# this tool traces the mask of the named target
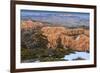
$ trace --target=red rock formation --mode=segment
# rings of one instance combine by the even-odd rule
[[[58,39],[62,32],[63,33],[67,30],[63,27],[44,27],[40,30],[43,32],[43,35],[47,36],[48,42],[49,42],[47,46],[48,48],[52,48],[55,49],[56,48],[58,43],[57,42]]]
[[[72,48],[73,43],[74,41],[73,37],[62,34],[60,36],[61,41],[61,45],[62,45],[64,49]]]
[[[89,34],[89,30],[81,29],[80,28],[76,29],[67,29],[63,27],[44,27],[40,30],[43,32],[43,35],[47,36],[48,42],[47,48],[48,47],[49,48],[56,49],[58,44],[59,44],[57,41],[59,37],[61,41],[60,41],[62,46],[64,47],[62,48],[66,48],[64,49],[69,48],[79,51],[89,51],[89,36],[86,36]]]
[[[72,36],[75,35],[79,35],[84,33],[84,29],[80,28],[74,29],[76,28],[72,29],[67,29],[66,31],[66,35]]]
[[[79,51],[89,51],[89,47],[90,49],[89,45],[90,41],[89,43],[89,38],[90,34],[89,36],[89,30],[81,28],[77,28],[71,29],[63,27],[53,27],[47,26],[43,27],[44,25],[44,23],[30,20],[26,20],[28,21],[22,21],[21,24],[21,29],[27,30],[30,29],[34,29],[41,28],[41,30],[43,33],[42,34],[46,36],[48,41],[48,43],[47,47],[49,48],[56,49],[58,44],[60,44],[57,42],[59,38],[61,41],[60,42],[63,47],[63,48],[67,49],[65,48],[69,48]]]
[[[79,51],[89,51],[89,50],[90,46],[89,48],[90,44],[89,46],[90,40],[89,42],[89,37],[88,37],[85,35],[80,35],[74,40],[76,41],[72,44],[74,44],[73,49]]]
[[[89,30],[84,30],[84,34],[89,37],[90,35],[90,34]]]
[[[26,29],[24,30],[31,29],[35,29],[45,26],[40,22],[33,21],[29,19],[30,20],[24,21],[22,21],[21,24],[21,29]]]

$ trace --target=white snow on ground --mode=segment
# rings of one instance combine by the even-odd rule
[[[74,59],[81,58],[87,60],[89,60],[90,54],[86,52],[74,52],[76,53],[72,53],[68,55],[65,55],[64,59],[67,60],[72,61]]]

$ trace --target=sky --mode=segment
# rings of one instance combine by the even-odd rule
[[[89,26],[89,20],[90,14],[89,13],[85,13],[73,12],[64,12],[50,11],[43,11],[29,10],[21,10],[20,16],[21,14],[21,20],[25,20],[30,19],[38,21],[47,22],[53,24],[59,24],[63,25],[70,26],[82,25]]]

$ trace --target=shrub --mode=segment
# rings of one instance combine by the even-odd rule
[[[21,47],[23,48],[32,49],[38,47],[46,47],[46,45],[48,42],[45,36],[41,34],[43,33],[39,30],[36,30],[30,29],[28,30],[21,30]],[[42,44],[41,45],[41,43],[42,43]]]

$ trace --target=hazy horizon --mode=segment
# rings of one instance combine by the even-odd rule
[[[82,25],[90,27],[89,26],[89,20],[90,14],[89,13],[85,13],[73,12],[63,12],[49,11],[44,11],[30,10],[21,10],[21,20],[26,20],[30,19],[38,21],[51,23],[54,24],[58,24],[66,26],[81,26]]]

